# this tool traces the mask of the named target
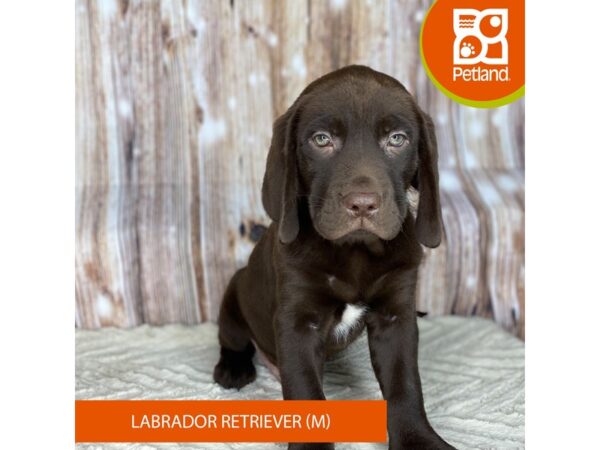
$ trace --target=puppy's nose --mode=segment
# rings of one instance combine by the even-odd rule
[[[381,199],[379,194],[373,193],[368,193],[354,192],[343,196],[342,203],[350,214],[355,217],[369,217],[375,214],[379,208]]]

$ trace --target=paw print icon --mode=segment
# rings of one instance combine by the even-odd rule
[[[473,65],[479,63],[491,65],[503,65],[508,64],[508,46],[506,35],[508,28],[508,9],[493,8],[484,10],[468,9],[453,9],[453,25],[455,37],[453,58],[456,65]]]
[[[474,44],[466,40],[462,42],[460,49],[460,56],[463,58],[470,58],[475,57],[478,53]]]

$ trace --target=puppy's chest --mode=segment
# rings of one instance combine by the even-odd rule
[[[325,279],[320,282],[321,285],[325,285],[329,295],[340,301],[347,303],[368,303],[372,289],[377,279],[380,275],[375,270],[357,266],[351,268],[355,270],[349,270],[350,263],[343,271],[334,271],[325,274]]]
[[[348,304],[350,303],[344,305],[339,316],[335,318],[334,324],[330,332],[330,338],[335,342],[341,343],[347,341],[351,335],[361,331],[364,325],[364,316],[368,307],[363,304]]]
[[[331,270],[325,273],[325,283],[328,297],[332,298],[337,304],[334,314],[334,319],[329,334],[330,340],[339,344],[352,340],[364,328],[365,318],[377,279],[381,277],[385,272],[372,264],[366,259],[353,255],[345,261],[339,261],[341,270]]]
[[[333,275],[327,274],[327,282],[329,289],[329,293],[339,304],[334,313],[334,320],[329,334],[332,341],[338,343],[342,343],[348,340],[352,335],[361,331],[364,325],[364,318],[368,308],[367,304],[368,300],[357,282],[350,282],[344,281]]]

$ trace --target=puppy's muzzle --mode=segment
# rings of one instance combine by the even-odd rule
[[[375,215],[379,210],[381,203],[381,197],[378,193],[362,192],[351,192],[343,197],[341,201],[348,214],[352,217],[359,218],[369,218]]]

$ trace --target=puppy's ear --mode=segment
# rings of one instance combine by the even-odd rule
[[[442,225],[439,189],[438,158],[437,145],[434,125],[432,119],[425,113],[419,110],[421,118],[421,123],[419,139],[417,180],[413,184],[420,192],[416,221],[416,234],[420,243],[431,248],[437,247],[441,243]]]
[[[264,208],[271,219],[278,224],[278,232],[280,241],[285,244],[294,241],[299,231],[298,209],[297,205],[298,179],[296,156],[295,108],[292,107],[275,121],[273,128],[273,135],[267,159],[266,169],[262,187],[262,199]]]

